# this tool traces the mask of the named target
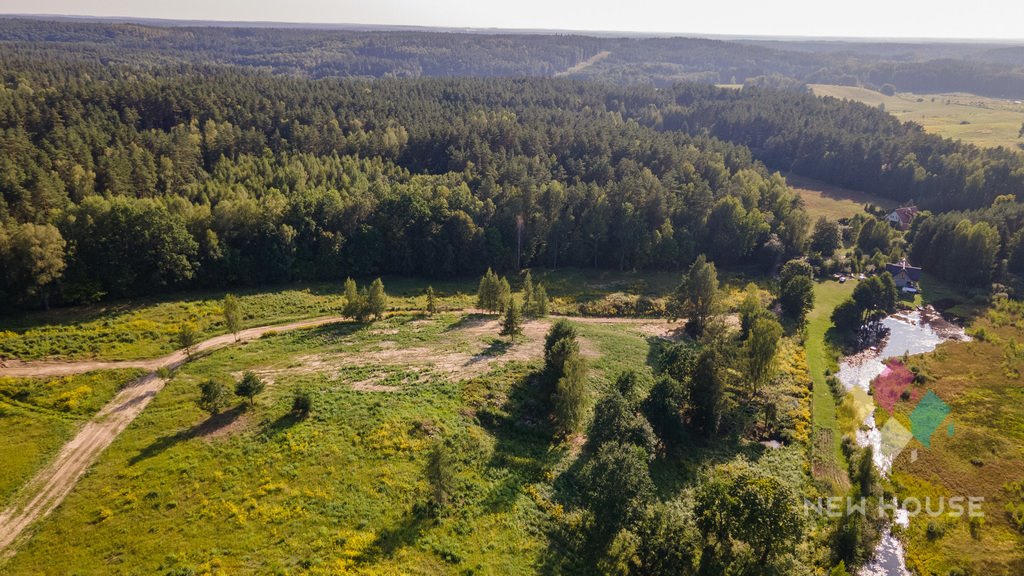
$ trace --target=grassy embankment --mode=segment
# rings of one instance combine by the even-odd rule
[[[826,371],[835,371],[837,354],[826,341],[826,334],[831,326],[831,313],[836,306],[852,294],[856,282],[852,281],[842,284],[831,280],[815,284],[815,306],[808,316],[805,346],[808,367],[813,381],[812,414],[814,426],[812,464],[815,477],[829,481],[837,488],[844,487],[848,482],[840,446],[841,434],[837,421],[835,400],[826,379]]]
[[[1024,104],[1015,101],[984,97],[965,93],[923,95],[904,93],[887,96],[875,91],[857,87],[828,85],[811,85],[813,92],[820,96],[829,96],[857,101],[873,106],[885,105],[885,110],[903,121],[913,121],[923,126],[926,131],[985,147],[1003,146],[1013,150],[1019,150],[1018,145],[1024,141],[1019,138],[1019,132],[1024,116]]]

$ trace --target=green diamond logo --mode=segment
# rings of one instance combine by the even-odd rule
[[[910,416],[912,434],[923,446],[930,447],[930,439],[932,435],[939,427],[950,412],[949,406],[936,395],[933,391],[929,391],[921,400]]]

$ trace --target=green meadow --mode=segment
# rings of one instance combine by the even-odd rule
[[[885,110],[901,120],[916,122],[932,133],[984,147],[1005,147],[1012,150],[1019,150],[1019,144],[1024,142],[1019,136],[1019,131],[1024,120],[1024,105],[1020,101],[992,98],[963,93],[945,94],[917,94],[901,92],[889,97],[876,91],[851,86],[811,85],[814,94],[858,101],[871,106],[885,105]]]

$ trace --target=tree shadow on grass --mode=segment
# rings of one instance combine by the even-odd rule
[[[471,313],[463,316],[453,323],[447,326],[444,331],[448,332],[460,330],[472,327],[479,326],[497,318],[497,316],[491,314]]]
[[[217,432],[236,422],[247,409],[246,404],[240,404],[228,410],[211,416],[203,421],[177,433],[159,438],[144,448],[129,460],[129,464],[133,465],[158,455],[179,443],[193,438],[207,436]]]
[[[273,437],[281,433],[286,431],[306,418],[292,411],[288,411],[272,421],[266,422],[261,431],[264,436]]]
[[[553,430],[548,417],[548,400],[551,388],[540,371],[527,374],[513,383],[508,390],[505,400],[499,407],[488,407],[478,411],[477,416],[482,426],[494,436],[496,443],[487,468],[505,470],[506,476],[484,497],[484,508],[491,512],[508,511],[514,504],[527,484],[546,481],[545,472],[553,467],[562,456],[562,451],[550,448]]]
[[[433,520],[429,515],[426,510],[418,506],[414,506],[411,510],[407,510],[395,525],[380,531],[373,543],[358,558],[358,563],[372,563],[381,559],[393,557],[396,552],[402,548],[415,545],[425,529]]]
[[[351,320],[331,323],[309,328],[309,334],[315,337],[319,337],[329,342],[341,339],[354,334],[369,327],[367,323],[361,323]]]

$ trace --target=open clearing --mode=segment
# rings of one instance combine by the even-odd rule
[[[808,214],[813,218],[824,216],[831,220],[850,218],[858,214],[863,214],[865,205],[871,204],[885,208],[896,207],[893,201],[865,193],[827,184],[816,180],[799,176],[791,173],[785,176],[788,185],[801,196]]]
[[[875,107],[884,104],[885,110],[903,121],[912,121],[922,125],[928,131],[947,137],[986,147],[1004,147],[1019,151],[1019,144],[1024,142],[1019,136],[1019,131],[1024,120],[1024,104],[1019,101],[997,99],[962,93],[946,94],[928,94],[898,93],[892,96],[887,96],[875,91],[857,87],[815,84],[810,86],[816,95],[833,97],[858,101]]]
[[[605,50],[600,52],[589,58],[561,72],[556,73],[554,77],[560,77],[569,76],[582,71],[597,63],[611,55],[610,51]]]
[[[78,479],[110,444],[145,408],[166,383],[165,379],[153,371],[123,388],[112,401],[102,408],[60,451],[55,459],[26,485],[0,514],[0,555],[10,555],[15,551],[11,547],[30,525],[48,514],[61,503],[75,485]],[[282,325],[247,329],[237,336],[243,340],[258,338],[271,331],[289,330],[315,327],[339,321],[337,316]],[[93,361],[60,365],[51,363],[36,367],[47,376],[77,374],[96,370]],[[180,351],[154,361],[151,369],[162,368],[175,369],[186,361],[185,353]],[[199,345],[196,352],[208,351],[233,342],[236,337],[228,335],[207,340]],[[27,369],[30,374],[34,363],[24,363],[13,367],[0,369],[0,376],[24,376]]]
[[[368,327],[336,323],[341,319],[332,317],[289,324],[248,329],[239,335],[243,343],[252,340],[290,330],[305,329],[304,336],[312,338],[312,354],[280,356],[262,353],[249,358],[248,368],[264,376],[273,390],[280,382],[313,378],[342,393],[397,395],[419,386],[428,387],[469,380],[509,364],[533,362],[542,355],[542,341],[552,319],[527,322],[521,342],[511,345],[495,337],[500,328],[496,317],[472,313],[444,315],[433,319],[400,319]],[[16,543],[32,524],[52,512],[69,494],[82,475],[142,412],[167,383],[155,371],[126,387],[63,447],[57,457],[16,495],[11,504],[0,516],[0,548],[7,557],[14,555]],[[645,357],[616,349],[622,338],[644,347],[646,338],[669,338],[680,325],[657,320],[581,318],[573,320],[582,328],[581,346],[585,357],[599,365],[604,353],[591,338],[606,340],[607,351],[620,367],[625,356]],[[97,361],[63,362],[19,362],[0,370],[0,375],[23,376],[34,371],[51,375],[68,375],[97,369]],[[255,417],[235,410],[230,422],[203,422],[179,439],[190,437],[225,438],[245,429]],[[184,366],[184,373],[191,371],[181,351],[155,360],[119,362],[116,366],[152,369]],[[225,334],[200,344],[199,351],[209,351],[231,344],[235,337]],[[270,345],[265,337],[258,346],[241,344],[243,349]],[[209,360],[204,357],[195,361],[200,367]],[[233,349],[214,357],[236,354]],[[301,342],[300,337],[290,336],[292,343]]]

